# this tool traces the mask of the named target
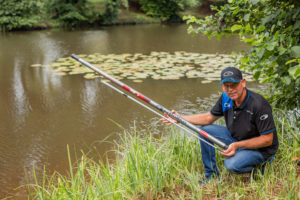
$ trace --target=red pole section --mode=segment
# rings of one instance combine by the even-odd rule
[[[144,95],[125,84],[118,80],[112,77],[103,71],[98,68],[97,68],[86,61],[80,58],[77,55],[73,54],[70,56],[73,58],[84,65],[88,67],[99,74],[103,76],[115,84],[127,91],[133,94],[153,107],[170,116],[175,119],[180,123],[190,129],[197,133],[204,138],[209,141],[216,144],[223,149],[227,149],[228,147],[227,145],[218,139],[212,136],[208,133],[193,124],[174,114],[170,111],[161,105],[150,99]]]

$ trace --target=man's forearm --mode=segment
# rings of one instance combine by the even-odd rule
[[[273,132],[272,132],[265,135],[263,135],[253,138],[236,142],[230,144],[228,148],[222,152],[219,152],[223,155],[227,157],[229,157],[233,156],[238,148],[255,149],[256,149],[269,146],[272,145],[273,137]]]
[[[241,148],[254,149],[266,147],[272,145],[273,139],[273,132],[269,133],[265,135],[262,135],[258,137],[253,138],[236,142],[237,148]]]
[[[193,124],[198,125],[207,125],[211,124],[217,119],[219,118],[212,115],[208,112],[209,113],[205,113],[194,115],[184,115],[180,117],[184,118],[187,121]]]

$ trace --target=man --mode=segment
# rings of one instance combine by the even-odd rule
[[[218,139],[229,145],[228,149],[219,152],[227,158],[224,160],[225,166],[231,173],[244,173],[251,172],[257,166],[273,158],[278,148],[278,143],[277,134],[272,115],[272,111],[268,102],[260,95],[251,91],[246,88],[246,80],[242,78],[242,74],[239,69],[232,67],[228,67],[221,72],[221,84],[223,89],[223,93],[214,107],[210,111],[206,113],[181,117],[193,124],[200,125],[202,129]],[[213,177],[219,176],[219,172],[216,165],[215,153],[215,149],[204,142],[200,141],[201,145],[202,159],[205,170],[206,183]],[[225,117],[226,126],[216,125],[211,124],[222,116]],[[161,121],[170,124],[167,120],[161,119]],[[175,111],[171,111],[175,114],[180,115]],[[176,122],[177,120],[171,119]]]

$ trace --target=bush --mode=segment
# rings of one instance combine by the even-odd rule
[[[91,5],[85,0],[48,0],[45,4],[46,9],[48,14],[50,18],[57,20],[63,25],[65,26],[69,26],[73,27],[82,24],[90,23],[89,24],[93,23],[98,20],[98,16]]]
[[[163,21],[167,21],[171,19],[178,18],[178,12],[182,11],[188,8],[197,7],[195,6],[199,5],[200,1],[194,0],[159,0],[161,1],[153,0],[139,0],[139,2],[141,6],[141,8],[147,15],[161,19]]]
[[[38,15],[40,8],[38,4],[40,2],[36,0],[26,0],[22,1],[16,0],[0,0],[0,29],[3,31],[9,31],[14,30],[27,29],[32,28],[36,26],[41,22],[41,17]]]
[[[118,8],[119,9],[121,2],[120,0],[106,0],[106,8],[105,12],[103,16],[101,16],[101,20],[102,24],[114,24],[116,22],[119,12]]]

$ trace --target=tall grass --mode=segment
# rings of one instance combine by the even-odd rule
[[[171,128],[165,130],[159,138],[153,136],[150,130],[142,133],[136,129],[124,132],[115,147],[115,159],[113,163],[108,160],[100,161],[94,157],[95,153],[82,154],[81,158],[73,161],[68,150],[68,155],[70,168],[67,176],[56,173],[48,177],[45,172],[42,178],[35,177],[36,183],[28,186],[29,199],[300,199],[299,165],[293,159],[299,152],[299,127],[295,127],[296,121],[291,118],[287,119],[283,111],[275,111],[275,117],[279,138],[280,146],[274,161],[266,166],[264,175],[258,174],[258,181],[239,175],[233,175],[226,171],[223,164],[223,157],[218,153],[217,160],[221,173],[221,180],[214,180],[202,187],[197,183],[204,176],[199,141],[182,134],[177,130]]]

